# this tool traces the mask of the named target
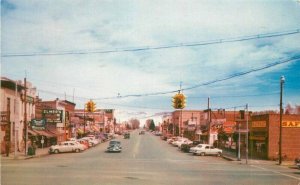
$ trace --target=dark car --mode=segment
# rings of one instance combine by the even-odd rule
[[[125,133],[124,135],[124,139],[129,139],[130,137],[130,133]]]
[[[296,166],[300,169],[300,157],[298,158],[296,158],[295,161]]]
[[[145,131],[141,131],[140,130],[139,135],[144,135],[145,133]]]
[[[107,148],[107,152],[121,152],[122,150],[121,142],[119,141],[114,140],[109,142],[109,146]]]
[[[191,147],[198,146],[196,145],[203,143],[199,141],[193,141],[193,143],[191,144],[182,144],[180,148],[181,150],[182,151],[188,153],[189,152]]]

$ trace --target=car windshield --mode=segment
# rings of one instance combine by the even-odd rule
[[[120,145],[122,143],[119,141],[111,141],[110,140],[109,145]]]

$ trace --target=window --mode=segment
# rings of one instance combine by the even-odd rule
[[[209,149],[209,146],[206,146],[205,149]]]

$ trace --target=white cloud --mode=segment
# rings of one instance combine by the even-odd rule
[[[2,20],[2,53],[47,52],[75,51],[80,50],[86,51],[98,49],[111,49],[144,46],[154,46],[203,41],[295,29],[300,27],[300,15],[299,6],[293,1],[198,1],[129,1],[49,1],[24,1],[16,0],[10,2],[15,4],[16,9],[6,10]],[[174,48],[170,49],[100,54],[87,54],[79,55],[3,58],[2,73],[20,79],[24,76],[25,69],[33,82],[37,84],[37,88],[53,92],[72,94],[74,87],[76,96],[91,98],[117,96],[118,92],[122,95],[166,91],[178,89],[181,80],[186,87],[224,77],[237,72],[244,71],[273,62],[276,59],[289,56],[292,52],[300,52],[299,35],[206,46]],[[212,94],[245,93],[251,93],[260,92],[254,83],[266,84],[270,82],[261,77],[272,72],[288,69],[290,65],[283,65],[218,84],[185,92],[192,95],[200,92],[204,95]],[[160,100],[153,101],[153,107],[166,107],[165,95]],[[136,102],[137,98],[125,99],[118,103],[131,104]],[[151,100],[145,100],[139,104],[150,104]],[[114,99],[107,103],[116,103]],[[80,104],[85,100],[79,99]],[[245,80],[252,83],[245,84]]]

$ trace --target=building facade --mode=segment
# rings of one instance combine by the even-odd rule
[[[277,160],[279,156],[280,124],[280,114],[263,114],[261,115],[253,115],[251,120],[250,129],[250,135],[249,139],[250,143],[250,156],[263,159]],[[300,152],[300,115],[292,114],[291,115],[283,114],[282,121],[282,135],[281,139],[282,143],[282,155],[283,159],[292,160],[299,156]]]
[[[4,153],[8,151],[12,151],[14,148],[22,152],[25,148],[25,139],[26,135],[25,128],[29,125],[31,120],[35,117],[35,105],[36,89],[30,82],[22,81],[15,81],[1,76],[1,132],[0,136],[1,146],[1,153]],[[26,92],[24,91],[26,86]]]

